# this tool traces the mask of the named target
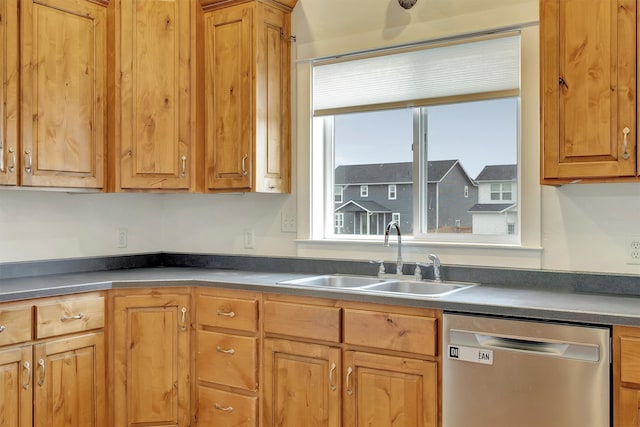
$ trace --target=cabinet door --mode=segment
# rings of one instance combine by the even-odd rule
[[[344,414],[345,426],[356,427],[374,426],[379,427],[436,427],[438,418],[437,375],[437,363],[392,356],[387,356],[351,351],[346,351],[344,359],[345,378],[344,391]]]
[[[340,427],[340,392],[341,388],[340,349],[328,346],[275,339],[266,339],[264,346],[264,427]]]
[[[120,37],[118,48],[120,53],[120,128],[117,133],[120,146],[118,151],[119,189],[160,189],[189,190],[193,174],[191,170],[190,129],[190,12],[197,2],[177,0],[127,0],[118,3],[120,19],[116,27]]]
[[[16,185],[18,174],[18,124],[19,74],[19,46],[18,42],[19,26],[18,0],[0,0],[0,52],[0,185]]]
[[[541,24],[542,180],[565,179],[635,176],[636,170],[636,0],[592,0],[586,8],[584,0],[541,0]]]
[[[291,162],[290,139],[290,42],[288,37],[290,33],[290,13],[259,3],[257,7],[256,32],[256,86],[255,159],[255,191],[281,193],[290,192],[290,166]]]
[[[186,426],[189,422],[189,295],[154,294],[148,295],[116,296],[114,300],[114,356],[115,360],[114,383],[114,425],[123,427],[138,426]]]
[[[104,337],[102,333],[91,334],[49,341],[36,345],[33,370],[34,406],[34,427],[106,427]]]
[[[0,351],[0,415],[0,427],[31,427],[32,423],[32,387],[31,346],[27,346]]]
[[[214,11],[205,16],[205,91],[206,185],[209,190],[230,189],[251,189],[253,169],[253,122],[255,115],[253,100],[252,32],[254,9],[253,5],[240,5]]]
[[[22,18],[22,133],[21,166],[22,186],[38,186],[103,188],[104,182],[106,135],[106,8],[97,2],[85,0],[28,0],[20,3]]]

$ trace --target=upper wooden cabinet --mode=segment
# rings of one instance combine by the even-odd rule
[[[19,158],[18,154],[19,146],[19,134],[18,130],[19,122],[19,24],[18,0],[0,0],[0,49],[0,185],[11,185],[15,186],[18,182],[19,166]]]
[[[541,57],[541,183],[558,184],[583,179],[598,181],[624,178],[634,180],[637,174],[636,125],[636,71],[637,67],[636,36],[637,5],[635,0],[592,0],[586,8],[584,0],[540,0]]]
[[[192,14],[197,10],[197,2],[178,0],[113,0],[110,7],[111,26],[110,49],[110,64],[114,67],[110,71],[114,109],[110,115],[110,188],[116,191],[125,190],[191,190],[195,187],[194,156],[191,120],[193,77],[196,69],[190,65],[193,45],[191,36],[194,25]]]
[[[266,1],[232,2],[209,2],[214,5],[231,3],[236,5],[219,8],[205,14],[204,23],[204,42],[205,132],[205,191],[245,191],[283,193],[290,192],[290,11],[278,3]]]
[[[17,24],[15,12],[18,2],[6,0],[0,4],[7,17],[0,25],[4,40],[2,57],[4,88],[0,90],[5,103],[2,113],[2,140],[0,144],[0,184],[29,186],[103,189],[105,181],[106,143],[106,6],[100,2],[79,0],[26,0],[19,3],[21,18],[21,29],[19,40],[15,31]],[[21,140],[19,145],[15,126],[18,120],[16,99],[17,77],[15,64],[17,52],[20,52],[21,78],[20,90],[21,106]]]

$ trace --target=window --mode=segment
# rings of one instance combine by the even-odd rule
[[[491,193],[490,197],[492,201],[512,201],[512,188],[510,183],[504,183],[500,184],[491,184]]]
[[[339,230],[325,221],[325,237],[339,238],[341,234],[370,235],[382,234],[379,225],[402,216],[402,233],[416,239],[465,241],[518,242],[517,229],[520,216],[517,203],[520,130],[520,34],[509,33],[470,40],[450,41],[441,45],[429,45],[316,62],[313,66],[313,156],[322,155],[323,170],[325,189],[335,185],[334,203],[330,203],[330,193],[323,198],[324,218],[331,218],[339,207],[349,225]],[[337,189],[355,185],[360,186],[360,200],[351,192],[343,191],[338,198]],[[515,216],[514,233],[510,235],[505,224],[507,211],[510,218]],[[510,206],[503,206],[505,201],[513,202]],[[386,186],[387,196],[381,191]]]
[[[392,213],[392,221],[397,223],[400,224],[400,213]]]
[[[334,199],[335,203],[343,203],[343,187],[339,186],[335,186]]]
[[[335,216],[335,223],[336,233],[338,233],[340,229],[342,229],[344,226],[344,213],[336,213]]]
[[[507,233],[510,235],[514,235],[516,233],[516,229],[515,224],[508,224],[507,227]]]
[[[396,200],[397,196],[397,188],[396,184],[389,184],[388,187],[388,199],[391,200]]]

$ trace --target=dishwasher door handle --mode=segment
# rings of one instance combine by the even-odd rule
[[[600,359],[600,348],[597,344],[592,344],[556,341],[546,341],[539,338],[506,336],[486,334],[479,332],[472,332],[456,330],[450,330],[451,341],[450,345],[475,346],[479,346],[496,350],[515,352],[521,352],[543,356],[547,356],[592,362],[598,362]]]

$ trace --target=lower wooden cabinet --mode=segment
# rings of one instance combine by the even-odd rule
[[[435,362],[375,354],[357,351],[346,351],[344,355],[345,382],[343,396],[344,425],[362,427],[369,426],[384,427],[437,427],[438,400],[437,385],[437,363]]]
[[[640,427],[640,327],[614,326],[613,331],[613,387],[614,401],[613,405],[614,427]]]
[[[326,427],[437,427],[439,421],[437,324],[439,315],[434,311],[381,305],[280,296],[265,297],[264,310],[264,345],[263,368],[264,383],[263,396],[263,427],[297,427],[301,426]]]
[[[264,343],[264,357],[263,361],[264,377],[264,427],[337,427],[341,425],[341,349],[336,347],[278,339],[266,339]]]
[[[113,373],[113,426],[169,426],[184,427],[190,424],[190,355],[189,348],[191,327],[190,294],[167,291],[146,290],[138,291],[128,290],[118,290],[113,299],[113,345],[112,350],[114,358]]]
[[[32,355],[32,347],[28,345],[22,347],[0,350],[0,401],[0,412],[3,416],[0,420],[0,426],[5,427],[32,427],[32,391],[31,387],[32,381],[31,373]]]
[[[32,368],[34,397],[34,427],[73,427],[106,426],[105,388],[104,338],[102,332],[48,341],[36,345]]]
[[[213,426],[256,427],[258,416],[258,399],[256,395],[248,396],[208,387],[201,386],[198,391],[199,401],[199,418],[198,425],[202,427]]]

